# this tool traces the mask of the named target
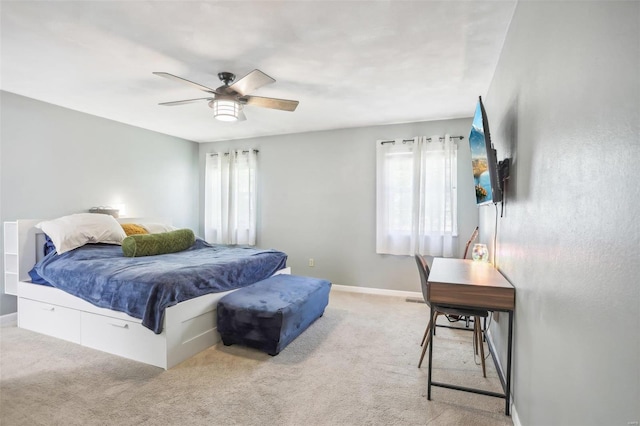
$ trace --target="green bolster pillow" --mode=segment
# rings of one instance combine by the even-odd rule
[[[136,257],[157,255],[173,253],[185,250],[192,246],[196,240],[193,231],[189,229],[180,229],[174,231],[152,234],[140,234],[127,236],[122,242],[122,250],[125,257]]]

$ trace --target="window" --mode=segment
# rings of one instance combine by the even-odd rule
[[[436,136],[430,138],[418,137],[411,140],[377,141],[377,235],[376,252],[385,254],[412,255],[417,252],[430,255],[450,257],[454,255],[454,239],[457,235],[457,144],[448,135],[443,138]]]
[[[205,181],[205,240],[211,243],[224,244],[241,244],[256,245],[256,236],[257,184],[256,180],[257,168],[257,151],[251,150],[235,150],[228,153],[209,153],[206,158]]]

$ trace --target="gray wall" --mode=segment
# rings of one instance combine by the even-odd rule
[[[169,219],[177,226],[197,229],[199,211],[198,184],[198,147],[196,143],[111,121],[5,92],[1,92],[0,190],[0,220],[52,218],[68,214],[85,211],[91,207],[116,203],[126,203],[127,216],[161,217]],[[0,315],[16,311],[15,297],[2,294],[0,301]]]
[[[514,394],[517,413],[522,425],[627,425],[640,420],[640,238],[638,165],[640,161],[640,78],[640,2],[519,2],[485,103],[499,158],[512,157],[514,164],[503,218],[498,219],[496,263],[516,288]],[[495,213],[492,207],[480,209],[481,240],[492,243]],[[506,316],[491,332],[504,354]]]
[[[449,134],[465,136],[459,144],[459,181],[458,186],[461,253],[469,236],[477,224],[478,213],[476,208],[468,140],[471,118],[465,119],[415,123],[296,134],[204,144],[200,145],[200,160],[203,171],[205,153],[232,147],[259,149],[259,205],[258,246],[281,249],[289,255],[288,265],[293,268],[294,273],[325,278],[336,284],[420,292],[420,286],[415,261],[409,256],[379,255],[375,253],[376,165],[376,139],[408,138],[421,135]],[[470,95],[470,116],[475,108],[475,97]],[[308,267],[309,258],[315,259],[315,267]],[[202,188],[205,174],[201,174]]]

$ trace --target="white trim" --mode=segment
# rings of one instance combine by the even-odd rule
[[[16,324],[17,322],[17,311],[13,313],[7,314],[0,316],[0,325],[5,326],[5,325]]]
[[[512,402],[511,407],[511,416],[514,426],[522,426],[522,424],[520,420],[516,410],[515,403]]]
[[[495,355],[495,357],[492,357],[500,369],[502,371],[506,373],[502,365],[499,357],[497,353],[497,350],[492,337],[491,329],[489,327],[485,332],[487,344],[491,346],[491,349]],[[512,385],[510,398],[511,402],[511,416],[514,426],[522,426],[516,410],[515,405],[513,391],[513,377],[512,380]]]
[[[338,291],[342,291],[356,293],[360,293],[381,295],[406,298],[407,297],[423,299],[422,293],[416,292],[394,290],[363,287],[343,285],[332,284],[332,288]]]

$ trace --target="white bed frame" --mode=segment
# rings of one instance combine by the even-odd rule
[[[18,326],[30,330],[73,342],[85,346],[166,369],[170,368],[215,344],[220,340],[216,325],[216,306],[221,298],[235,290],[209,294],[166,308],[162,334],[156,334],[142,325],[141,320],[120,312],[97,307],[79,298],[55,288],[30,283],[28,272],[39,258],[44,244],[44,235],[35,226],[40,220],[17,220],[19,280],[17,288],[18,304]],[[120,218],[120,223],[153,222],[149,219]],[[290,268],[284,268],[275,274],[290,273]]]

